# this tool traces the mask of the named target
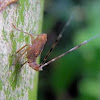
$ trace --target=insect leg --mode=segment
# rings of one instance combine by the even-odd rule
[[[41,65],[45,63],[48,57],[53,50],[57,44],[58,42],[61,38],[67,26],[68,27],[69,26],[73,18],[72,14],[71,16],[66,23],[62,30],[53,44],[51,48],[48,52],[46,56],[44,58],[41,64]]]
[[[14,65],[18,62],[21,57],[31,48],[29,46],[20,56],[15,59]]]
[[[28,62],[29,61],[25,61],[21,66],[22,66]]]
[[[12,25],[15,29],[28,35],[31,37],[31,41],[33,41],[35,37],[34,36],[34,35],[29,33],[17,28],[13,23]]]
[[[86,40],[80,44],[72,48],[66,52],[62,54],[57,57],[56,57],[53,59],[44,64],[43,63],[40,67],[42,68],[46,66],[51,63],[60,58],[73,51],[77,49],[86,44],[92,40],[95,39],[100,36],[100,34],[99,34],[95,36],[87,40]]]
[[[25,45],[18,50],[17,49],[16,54],[18,53],[27,46],[30,46],[26,44],[27,45]]]

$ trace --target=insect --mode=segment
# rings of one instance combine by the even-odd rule
[[[35,70],[38,71],[42,70],[39,64],[36,63],[36,60],[38,56],[39,56],[42,51],[45,44],[47,40],[47,34],[43,33],[45,34],[37,35],[37,36],[35,39],[34,36],[31,34],[26,33],[31,37],[31,41],[32,45],[29,45],[27,44],[18,50],[16,53],[18,53],[23,49],[26,47],[27,47],[19,57],[17,58],[16,59],[14,63],[14,66],[18,60],[27,52],[26,56],[28,60],[22,64],[22,67],[25,63],[29,63],[29,66]],[[20,29],[18,29],[13,25],[18,31]]]
[[[46,61],[48,57],[54,48],[55,47],[62,36],[63,33],[65,29],[70,23],[72,19],[72,17],[70,17],[70,18],[66,24],[65,25],[63,29],[59,35],[58,36],[56,40],[47,54],[44,58],[41,64],[40,65],[36,63],[36,60],[39,55],[40,55],[47,40],[47,34],[44,33],[40,35],[37,35],[37,36],[35,39],[33,34],[30,34],[26,32],[22,31],[31,37],[31,41],[32,45],[29,45],[27,44],[18,50],[16,53],[18,53],[23,49],[26,47],[27,47],[23,52],[18,58],[16,58],[14,65],[15,65],[18,60],[26,53],[27,61],[22,64],[22,66],[27,63],[28,63],[31,68],[37,71],[41,71],[43,70],[42,68],[53,62],[58,59],[73,51],[77,49],[83,45],[96,38],[99,36],[100,36],[100,34],[97,35],[93,37],[88,40],[86,40],[80,44],[72,48],[66,52],[62,54],[57,57],[56,57],[53,59],[47,62]],[[16,25],[13,25],[16,30],[21,31],[21,30],[18,29],[14,26]]]
[[[21,30],[17,28],[16,27],[13,23],[13,26],[16,30],[21,31],[26,34],[30,36],[31,40],[31,45],[26,44],[26,45],[19,49],[16,53],[16,54],[23,50],[24,49],[25,49],[21,55],[17,58],[15,59],[14,66],[20,58],[27,52],[26,57],[27,57],[27,61],[22,64],[22,66],[27,63],[29,63],[29,66],[35,70],[38,71],[42,71],[42,69],[41,65],[43,65],[46,61],[51,52],[57,44],[60,39],[61,38],[64,31],[67,26],[69,26],[70,23],[72,19],[72,15],[66,23],[63,29],[59,35],[58,36],[56,40],[49,51],[46,56],[45,56],[43,61],[40,65],[36,63],[36,60],[39,55],[40,55],[47,40],[47,34],[43,33],[44,34],[37,35],[36,39],[33,34],[30,34]]]
[[[12,4],[18,1],[19,0],[0,0],[0,11],[1,11],[11,4]]]

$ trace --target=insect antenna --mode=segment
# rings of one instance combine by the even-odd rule
[[[67,27],[69,26],[73,18],[72,14],[71,16],[68,20],[60,33],[55,41],[51,47],[51,48],[46,55],[43,60],[41,64],[39,65],[43,65],[46,61],[48,57],[55,47],[62,36],[62,35]]]
[[[95,39],[100,36],[100,34],[99,34],[95,36],[87,40],[86,40],[80,44],[72,48],[66,52],[58,56],[44,64],[40,66],[41,68],[41,69],[51,63],[62,57],[71,52],[77,49],[86,44],[92,40]]]
[[[13,23],[12,25],[16,30],[24,33],[28,35],[33,38],[33,34],[31,34],[22,30],[17,28]]]

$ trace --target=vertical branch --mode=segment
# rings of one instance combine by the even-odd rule
[[[19,99],[22,100],[26,99],[24,100],[36,100],[37,92],[37,87],[38,73],[29,67],[27,63],[22,69],[20,65],[22,63],[27,59],[24,57],[12,68],[12,71],[9,70],[15,58],[15,56],[13,56],[17,50],[27,43],[30,43],[30,40],[28,36],[21,32],[19,32],[13,28],[12,23],[16,25],[19,28],[27,32],[31,31],[30,30],[36,35],[40,33],[41,31],[43,7],[42,2],[43,4],[43,0],[19,0],[18,3],[15,3],[8,6],[0,12],[0,100],[7,100],[12,98],[15,100]]]

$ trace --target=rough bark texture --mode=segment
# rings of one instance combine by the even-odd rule
[[[17,50],[27,43],[30,43],[30,37],[25,34],[16,30],[12,27],[12,23],[17,26],[17,28],[21,29],[27,32],[30,32],[30,30],[36,35],[40,33],[41,29],[42,18],[43,8],[43,0],[19,0],[17,4],[12,4],[5,9],[1,12],[0,13],[0,100],[36,100],[37,96],[37,89],[38,73],[31,68],[30,68],[28,64],[24,65],[21,69],[21,65],[26,59],[24,55],[23,58],[19,60],[19,62],[9,70],[16,57],[15,56],[16,49]]]

